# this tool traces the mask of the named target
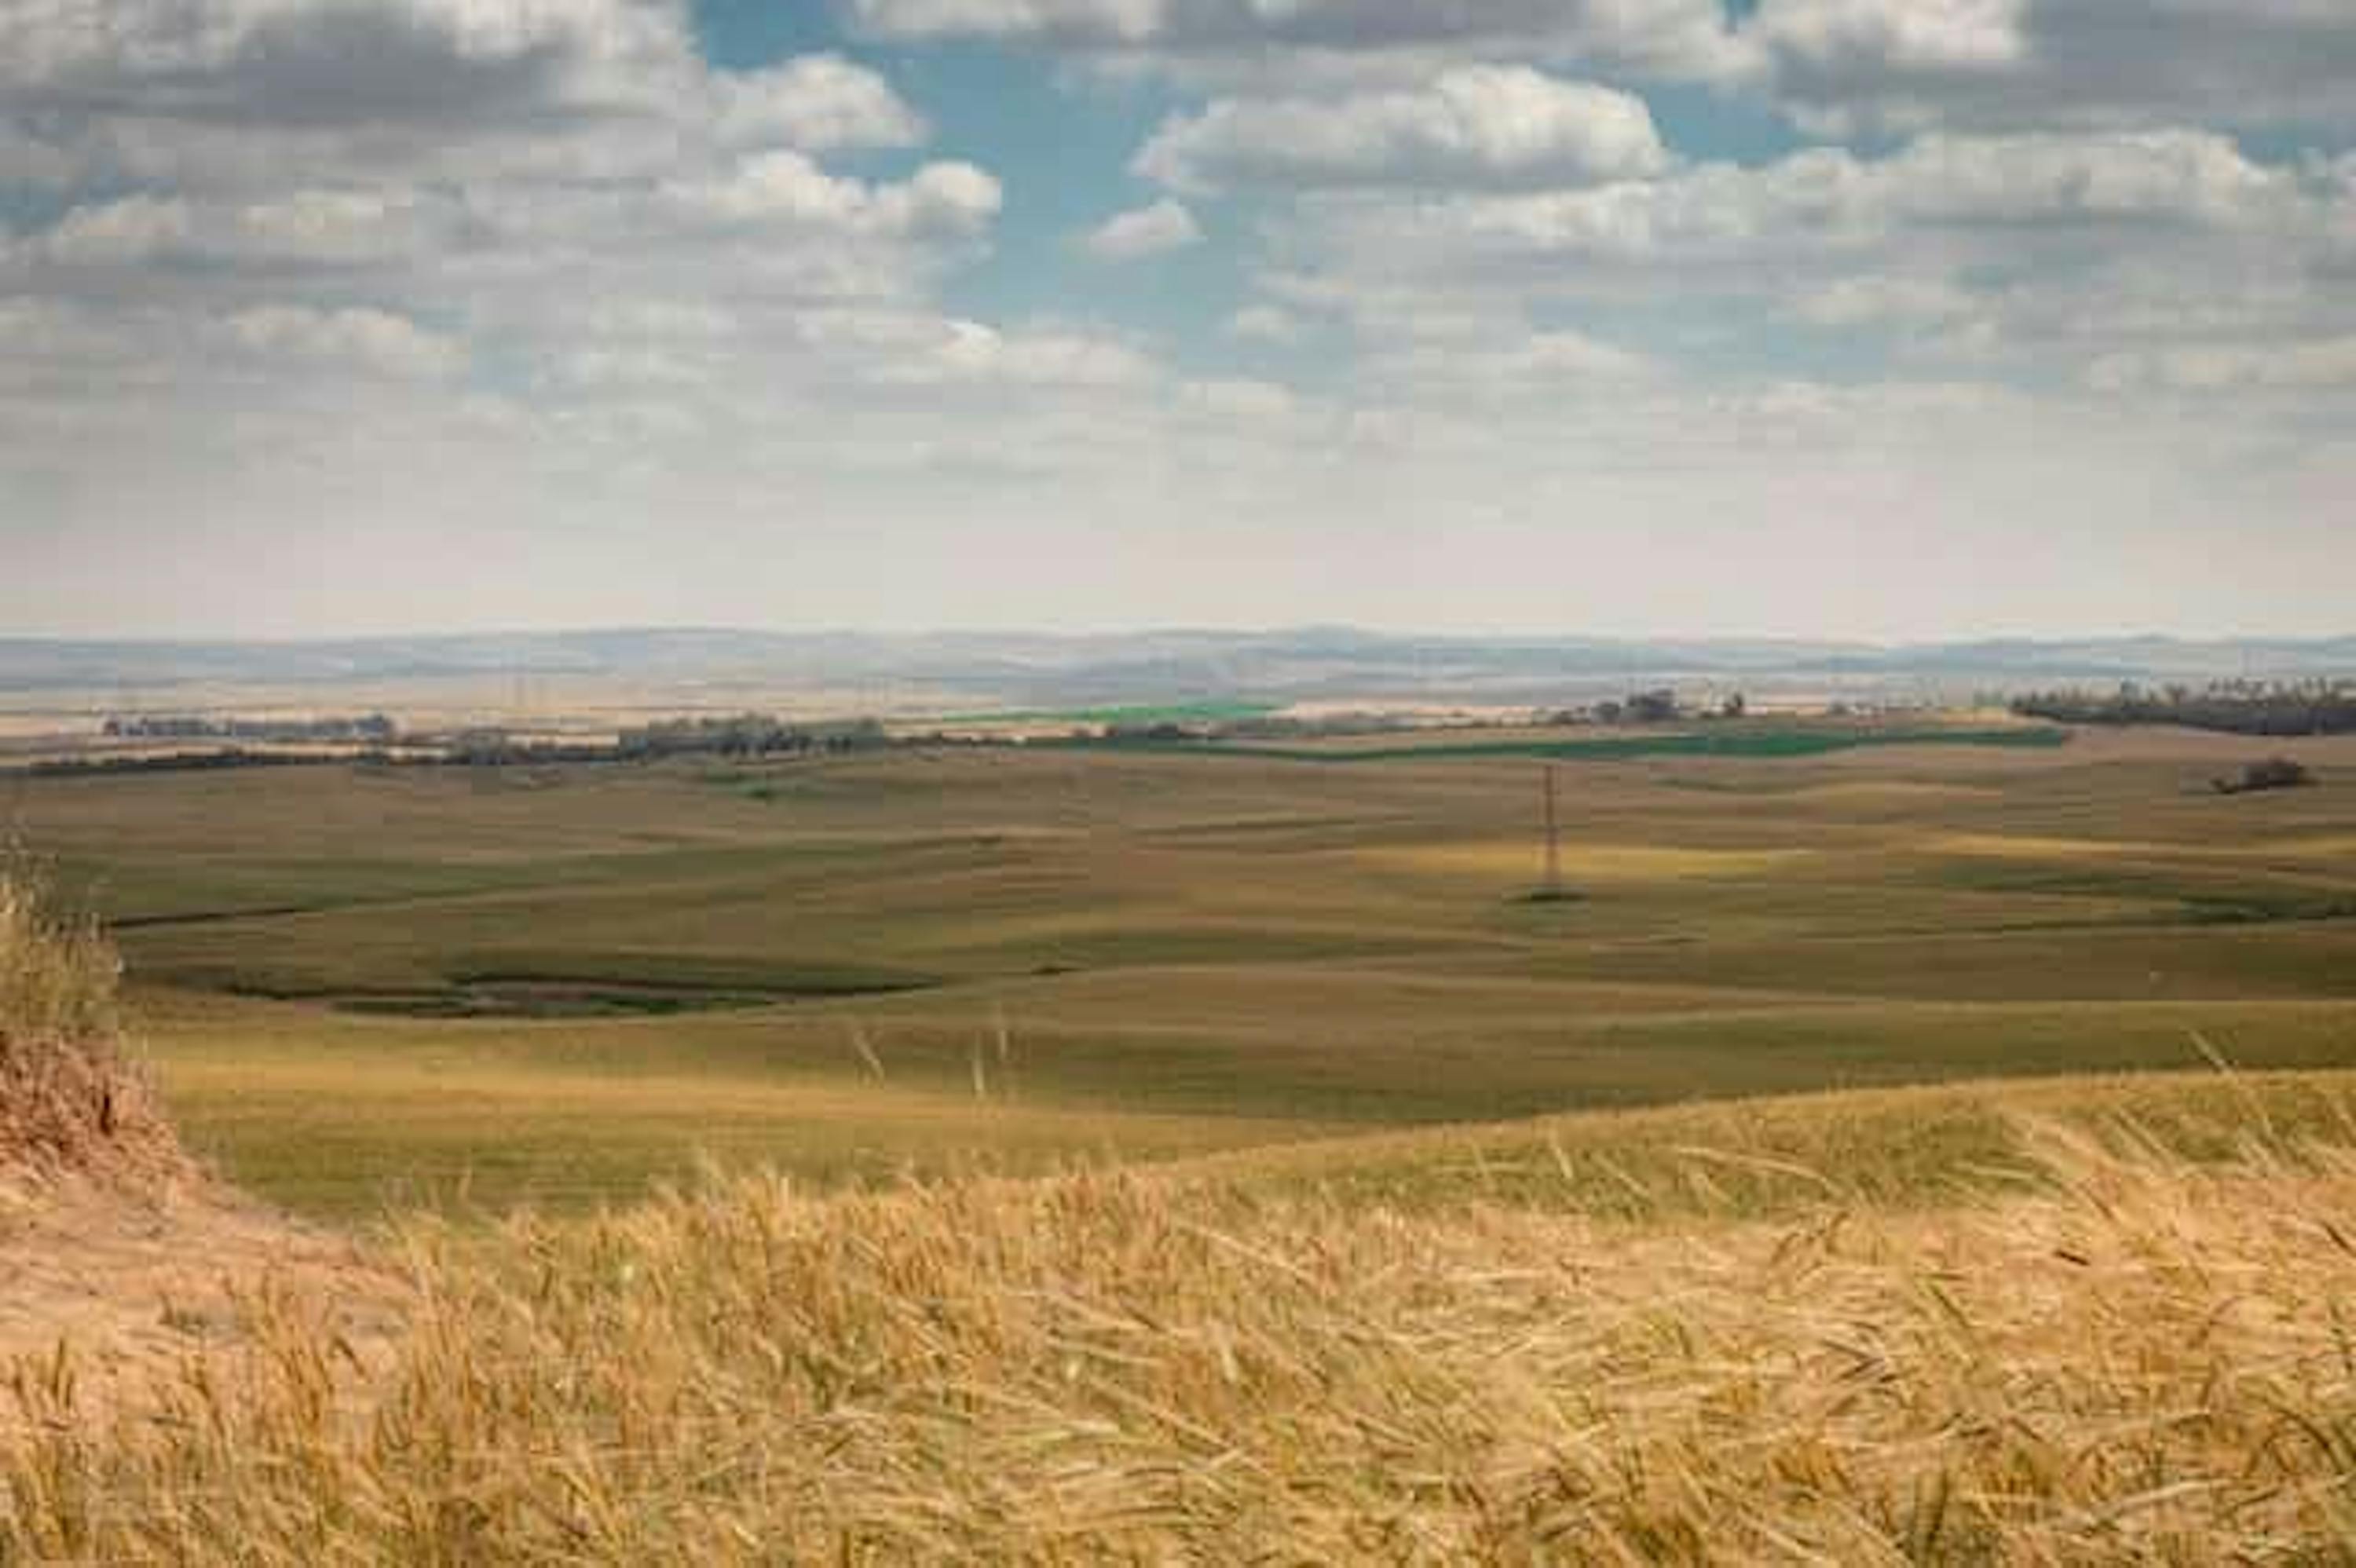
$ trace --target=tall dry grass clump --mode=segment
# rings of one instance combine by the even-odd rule
[[[0,1175],[19,1179],[68,1172],[113,1178],[155,1174],[178,1164],[177,1147],[144,1080],[128,1065],[122,1050],[117,990],[121,966],[117,955],[95,923],[55,914],[41,879],[20,865],[0,865]]]
[[[586,1223],[513,1222],[489,1239],[427,1230],[408,1238],[421,1303],[403,1361],[361,1412],[343,1399],[333,1339],[261,1303],[272,1352],[245,1381],[197,1370],[157,1415],[102,1427],[74,1408],[70,1375],[18,1381],[32,1442],[7,1462],[0,1555],[127,1561],[673,1562],[2329,1563],[2356,1556],[2356,1154],[2309,1149],[2197,1167],[2128,1140],[2040,1134],[2044,1185],[1928,1214],[1827,1206],[1800,1221],[1602,1221],[1523,1207],[1416,1213],[1105,1175],[816,1200],[771,1179],[724,1183]]]

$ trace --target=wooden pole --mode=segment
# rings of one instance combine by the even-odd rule
[[[1558,896],[1562,891],[1558,822],[1557,767],[1549,763],[1544,771],[1544,812],[1546,840],[1545,859],[1545,892],[1549,896]]]

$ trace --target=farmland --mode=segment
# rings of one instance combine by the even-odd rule
[[[1280,1555],[1319,1561],[2337,1561],[2351,1541],[2346,1208],[2356,1193],[2356,826],[2334,782],[2356,757],[2309,751],[2322,786],[2224,795],[2205,782],[2247,758],[2220,740],[2126,731],[2033,745],[1884,743],[1770,757],[1675,754],[1558,762],[1567,896],[1536,901],[1541,758],[1431,749],[1343,766],[1230,752],[948,747],[752,763],[366,768],[22,779],[10,806],[64,891],[112,915],[165,1113],[121,1060],[112,951],[0,879],[1,1216],[0,1557],[48,1561],[1082,1561]],[[259,1208],[185,1159],[173,1121],[219,1170],[329,1227]]]
[[[1496,753],[1480,732],[1338,768],[1283,756],[1186,749],[946,748],[749,763],[427,769],[333,765],[237,773],[8,781],[0,812],[69,891],[115,923],[141,1038],[186,1136],[243,1185],[310,1213],[361,1217],[403,1202],[573,1207],[629,1198],[710,1157],[830,1183],[1264,1149],[1353,1134],[1737,1096],[2049,1073],[2356,1065],[2356,802],[2334,780],[2356,774],[2356,741],[2301,742],[2325,787],[2227,799],[2205,784],[2257,754],[2228,737],[2127,731],[1988,744],[1958,735],[1830,749],[1576,755],[1558,762],[1569,900],[1536,902],[1543,743]]]

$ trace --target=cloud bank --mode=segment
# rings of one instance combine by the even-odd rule
[[[1736,16],[1710,0],[837,0],[799,52],[724,68],[684,0],[25,0],[0,12],[0,492],[10,564],[0,628],[272,630],[607,619],[1002,624],[1356,618],[1398,624],[1920,634],[2026,628],[2340,629],[2356,415],[2356,14],[2339,0],[1765,0]],[[980,101],[1025,133],[957,140]],[[2021,562],[1990,603],[1990,561]]]

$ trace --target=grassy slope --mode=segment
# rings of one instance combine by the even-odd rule
[[[1709,1093],[1772,1093],[1837,1083],[1897,1083],[2083,1066],[2203,1068],[2196,1029],[2249,1065],[2326,1066],[2351,1059],[2351,1016],[2343,1008],[2297,1003],[1996,1008],[1869,1005],[1815,1012],[1632,1016],[1582,1029],[1494,1018],[1440,1045],[1417,1027],[1290,1040],[1256,1025],[1187,1029],[1020,1023],[1002,1063],[987,1017],[856,1016],[846,1008],[626,1021],[449,1024],[327,1016],[282,1004],[198,1004],[156,1021],[172,1102],[197,1146],[254,1189],[316,1213],[358,1214],[426,1197],[575,1205],[640,1190],[648,1176],[686,1174],[699,1152],[837,1181],[971,1168],[1019,1171],[1083,1160],[1153,1158],[1311,1139],[1373,1127],[1522,1115],[1577,1104],[1637,1105]],[[854,1027],[888,1070],[880,1082],[860,1066]],[[1028,1019],[1019,992],[1006,1002],[1011,1018]],[[2097,1038],[2072,1041],[2073,1022]]]
[[[829,1179],[997,1159],[1018,1170],[1111,1149],[1129,1158],[1276,1143],[1342,1131],[1749,1093],[1988,1075],[2199,1065],[2195,1031],[2245,1066],[2319,1067],[2356,1061],[2356,798],[2340,787],[2223,802],[2197,787],[2247,750],[2204,737],[2104,735],[2051,752],[1893,747],[1824,759],[1595,762],[1565,770],[1566,859],[1582,901],[1537,907],[1515,901],[1536,870],[1537,771],[1526,760],[1405,761],[1337,770],[1243,758],[952,752],[759,768],[394,773],[340,770],[12,784],[9,815],[119,917],[155,1059],[193,1138],[272,1195],[321,1211],[367,1211],[388,1187],[577,1203],[688,1168],[697,1145]],[[593,978],[691,997],[698,987],[788,998],[772,1007],[661,1018],[370,1019],[230,994],[459,999],[486,975],[552,988]],[[2309,749],[2329,777],[2356,753],[2335,741]],[[921,982],[935,988],[853,997],[809,993]]]
[[[512,1221],[487,1234],[412,1228],[403,1253],[421,1288],[400,1364],[363,1390],[347,1381],[329,1332],[284,1302],[258,1315],[267,1352],[243,1379],[191,1371],[168,1419],[102,1429],[59,1374],[19,1379],[0,1416],[0,1550],[42,1560],[703,1561],[2144,1562],[2342,1561],[2356,1545],[2356,1394],[2343,1321],[2356,1271],[2344,1218],[2356,1204],[2356,1073],[2322,1078],[1990,1086],[1623,1115],[1406,1136],[1180,1168],[817,1200],[771,1179],[730,1180],[585,1222]]]
[[[1653,1227],[1695,1220],[1780,1218],[1823,1209],[1926,1211],[2037,1186],[2043,1134],[2070,1127],[2114,1147],[2205,1164],[2311,1144],[2356,1146],[2356,1071],[2251,1072],[2213,1070],[2201,1072],[2017,1080],[1788,1095],[1366,1136],[1210,1157],[1173,1167],[1173,1177],[1215,1190],[1269,1195],[1309,1194],[1347,1207],[1435,1212],[1481,1204],[1571,1212]]]

